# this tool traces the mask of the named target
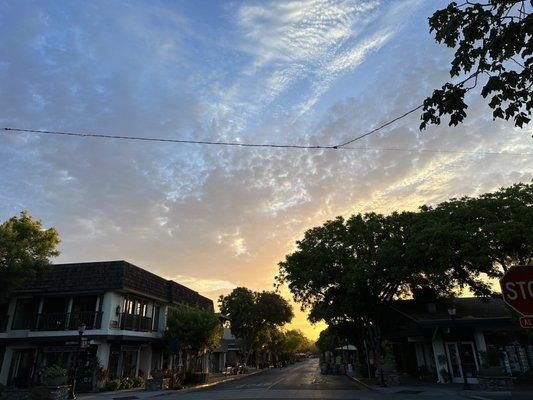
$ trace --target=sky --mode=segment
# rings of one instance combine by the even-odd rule
[[[445,2],[435,0],[183,1],[101,1],[81,2],[0,0],[0,126],[178,139],[333,145],[355,137],[412,108],[447,80],[452,51],[433,42],[426,19]],[[215,300],[235,287],[244,285],[254,290],[272,290],[277,266],[306,230],[337,216],[372,211],[412,210],[457,196],[476,195],[518,182],[530,182],[533,176],[533,156],[492,155],[487,152],[533,153],[532,128],[518,129],[506,121],[494,121],[478,91],[468,94],[468,117],[465,123],[452,129],[445,124],[420,132],[418,113],[351,145],[358,149],[344,151],[221,147],[0,133],[0,222],[26,209],[46,226],[56,226],[62,238],[58,263],[123,259],[188,286]],[[310,325],[296,305],[297,314],[292,325],[315,339],[323,325]]]

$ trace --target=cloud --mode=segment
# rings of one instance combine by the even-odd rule
[[[320,2],[239,4],[227,7],[205,24],[206,14],[197,15],[166,2],[152,7],[135,2],[125,8],[97,2],[79,7],[44,2],[28,8],[15,1],[0,4],[0,80],[7,95],[0,97],[0,121],[2,125],[177,138],[226,138],[260,142],[337,144],[410,109],[447,78],[448,52],[434,44],[425,27],[433,5],[401,2],[346,2],[326,3],[323,16],[319,11]],[[488,156],[483,151],[533,152],[530,127],[521,131],[504,121],[493,122],[482,98],[472,94],[466,123],[454,129],[445,125],[418,132],[419,116],[415,114],[353,145],[365,150],[305,151],[282,149],[241,149],[9,134],[0,136],[0,221],[26,208],[48,226],[57,226],[62,238],[60,262],[125,259],[215,298],[241,284],[256,290],[271,289],[277,265],[306,230],[335,216],[367,211],[389,212],[441,201],[453,196],[478,194],[533,177],[531,158],[514,156]],[[382,151],[374,148],[416,148],[481,152],[476,154]],[[300,106],[317,91],[319,99],[298,120],[294,118]],[[403,29],[391,25],[397,15],[403,17]],[[294,323],[305,324],[302,313]]]
[[[233,289],[238,286],[236,284],[229,281],[224,280],[210,279],[202,279],[189,276],[179,275],[174,276],[165,278],[170,279],[175,281],[192,289],[202,293],[208,292],[221,291],[229,291]]]

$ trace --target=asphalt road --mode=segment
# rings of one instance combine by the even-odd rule
[[[215,386],[185,394],[179,395],[180,398],[191,399],[239,399],[243,400],[252,399],[262,399],[266,400],[275,399],[358,399],[357,393],[364,389],[346,376],[320,375],[318,359],[310,359],[288,367],[271,369],[254,375],[219,384]]]

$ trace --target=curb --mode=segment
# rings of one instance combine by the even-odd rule
[[[182,394],[188,393],[218,385],[224,383],[245,378],[245,377],[249,377],[270,370],[270,368],[266,368],[252,372],[246,374],[236,375],[232,377],[218,381],[185,388],[178,390],[169,390],[168,393],[159,394],[147,398],[163,397],[162,396],[179,394],[184,393]]]
[[[376,391],[377,390],[373,387],[361,381],[353,376],[349,375],[345,375],[347,376],[358,384],[364,387],[369,390],[374,391]]]

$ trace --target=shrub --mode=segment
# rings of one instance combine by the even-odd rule
[[[500,367],[501,351],[494,347],[489,347],[486,351],[481,353],[481,358],[483,362],[484,365],[488,367]]]
[[[136,387],[144,388],[146,383],[144,378],[141,376],[139,376],[133,379],[133,386]]]
[[[112,391],[119,390],[121,387],[121,383],[120,379],[107,380],[104,386],[104,390],[108,391]]]
[[[42,379],[44,380],[48,380],[58,378],[66,377],[67,375],[67,370],[60,366],[55,364],[48,366],[43,370],[42,375]]]
[[[126,377],[121,379],[121,388],[124,389],[130,389],[134,387],[134,383],[133,379],[129,378],[130,377]]]

